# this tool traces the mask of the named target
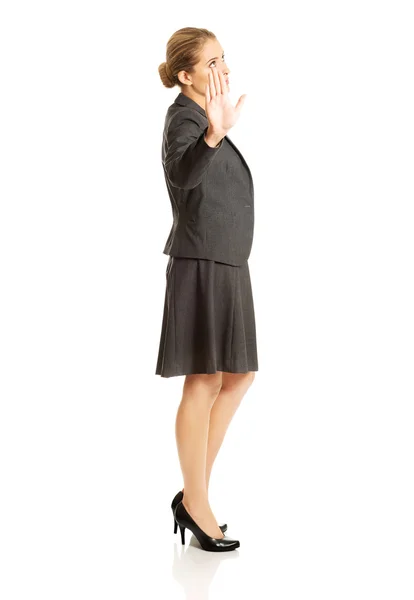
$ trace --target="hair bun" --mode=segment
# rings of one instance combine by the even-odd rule
[[[166,73],[168,77],[172,82],[174,78],[173,77],[170,66],[168,63],[169,62],[165,62],[165,67]]]

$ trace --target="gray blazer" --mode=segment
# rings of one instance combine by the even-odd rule
[[[239,266],[249,258],[253,240],[254,220],[254,193],[251,172],[241,153],[226,135],[214,149],[203,139],[208,127],[206,112],[194,101],[180,92],[168,109],[165,119],[162,148],[162,162],[173,214],[173,224],[163,251],[168,256],[202,258]]]

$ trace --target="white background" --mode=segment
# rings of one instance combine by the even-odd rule
[[[413,599],[414,518],[413,457],[414,344],[413,139],[414,127],[413,22],[408,1],[287,2],[254,4],[173,2],[143,4],[122,1],[20,2],[2,2],[0,16],[0,143],[1,147],[0,282],[1,405],[0,424],[0,534],[2,599],[223,599],[231,597],[293,599]],[[249,261],[256,309],[259,370],[230,427],[213,469],[210,500],[219,523],[228,522],[228,534],[242,542],[238,551],[215,555],[181,542],[174,534],[170,502],[182,485],[173,425],[184,378],[163,379],[155,375],[168,259],[162,252],[173,220],[161,164],[161,139],[165,112],[180,90],[163,88],[158,72],[169,36],[183,26],[207,27],[218,36],[231,71],[231,100],[247,93],[242,115],[230,136],[250,165],[255,185],[255,236]]]

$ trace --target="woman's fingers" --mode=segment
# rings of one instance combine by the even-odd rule
[[[216,68],[217,67],[213,68],[213,74],[216,91],[217,95],[222,94],[222,87],[220,78],[219,73],[222,73]]]
[[[227,95],[228,91],[228,90],[224,75],[221,70],[220,72],[219,70],[219,77],[221,85],[221,92],[223,95]]]
[[[220,94],[227,95],[227,85],[224,76],[222,72],[216,68],[214,68],[209,70],[208,77],[208,84],[210,93],[210,97],[214,97]]]
[[[210,68],[209,74],[209,78],[210,94],[213,99],[216,95],[216,91],[213,74]]]
[[[244,104],[247,94],[243,94],[239,99],[235,107],[236,112],[239,114]]]
[[[209,103],[211,99],[210,92],[209,83],[207,83],[205,89],[206,98],[206,102]]]

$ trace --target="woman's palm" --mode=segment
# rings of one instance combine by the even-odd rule
[[[242,95],[235,106],[232,105],[228,95],[226,82],[222,73],[215,68],[209,74],[209,81],[206,85],[206,112],[209,123],[214,131],[223,132],[227,132],[237,121],[240,115],[241,109],[244,103],[246,95]]]

